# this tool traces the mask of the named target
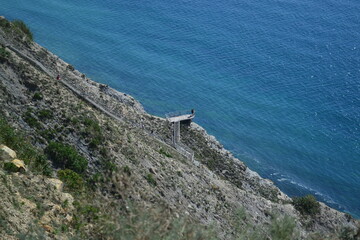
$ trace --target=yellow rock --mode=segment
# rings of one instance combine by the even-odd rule
[[[49,183],[55,187],[58,191],[62,191],[63,187],[63,182],[61,180],[53,178],[49,178],[48,181]]]
[[[71,223],[73,219],[73,217],[71,215],[67,214],[65,218],[65,220],[69,223]]]
[[[54,231],[53,227],[52,227],[49,225],[43,225],[43,228],[48,232],[53,232]]]
[[[24,162],[23,161],[18,159],[15,159],[11,161],[18,169],[18,171],[23,172],[21,171],[26,171],[26,167]]]
[[[0,160],[7,161],[11,160],[16,158],[16,152],[4,145],[0,145]]]

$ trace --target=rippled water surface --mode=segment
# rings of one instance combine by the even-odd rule
[[[325,0],[321,1],[309,0],[298,1],[290,0],[239,0],[181,0],[177,1],[157,0],[124,1],[120,0],[31,0],[0,0],[1,14],[10,19],[20,18],[28,23],[35,35],[35,40],[96,80],[137,97],[149,112],[161,116],[170,111],[195,108],[197,112],[196,121],[219,139],[225,146],[254,170],[276,182],[279,187],[291,196],[311,193],[336,208],[360,217],[360,28],[360,3],[356,0]]]

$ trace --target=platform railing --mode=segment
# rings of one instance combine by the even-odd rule
[[[183,110],[179,111],[172,112],[165,114],[166,119],[167,118],[170,118],[179,116],[192,114],[191,111],[187,110]]]

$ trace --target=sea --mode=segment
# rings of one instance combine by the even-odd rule
[[[271,179],[282,190],[290,196],[302,196],[311,193],[320,201],[360,219],[360,0],[188,0],[139,0],[135,1],[111,0],[0,0],[0,14],[11,20],[16,19],[24,20],[31,29],[37,42],[59,56],[92,79],[134,96],[150,114],[161,116],[173,111],[196,109],[195,121],[202,126],[238,158],[263,177]]]

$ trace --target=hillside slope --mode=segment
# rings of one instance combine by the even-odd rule
[[[322,238],[338,239],[342,237],[356,238],[359,223],[348,215],[337,211],[321,203],[317,213],[307,215],[295,209],[290,198],[280,191],[271,181],[264,179],[250,170],[203,129],[193,122],[189,127],[182,126],[182,141],[195,152],[195,162],[189,160],[171,147],[171,126],[165,119],[150,115],[144,111],[140,103],[130,96],[93,81],[47,50],[31,40],[24,29],[4,19],[0,19],[0,106],[5,128],[14,128],[14,134],[20,135],[22,140],[33,147],[42,157],[23,159],[30,168],[24,173],[13,173],[0,169],[4,187],[7,181],[12,187],[2,189],[1,200],[10,206],[14,194],[23,199],[25,206],[4,208],[1,221],[9,221],[10,228],[1,230],[0,236],[20,236],[29,233],[29,223],[37,225],[47,211],[31,211],[27,205],[46,202],[56,202],[50,206],[65,204],[59,197],[52,199],[54,192],[47,193],[49,179],[60,178],[65,183],[64,191],[71,193],[71,206],[68,218],[53,217],[47,222],[42,224],[42,229],[36,237],[67,239],[75,236],[81,239],[149,239],[189,239],[208,239],[212,237],[223,239],[289,239]],[[19,145],[0,137],[0,143],[6,144],[18,151]],[[24,210],[30,216],[28,221],[18,226]],[[37,189],[42,194],[40,200],[31,199]],[[70,151],[75,151],[71,156],[58,157]],[[26,182],[30,183],[29,191],[24,190]],[[71,169],[71,174],[60,169]],[[55,79],[59,73],[62,80]],[[72,185],[77,177],[82,178]],[[9,220],[11,214],[15,219]],[[284,238],[282,232],[287,232]],[[85,165],[80,162],[86,160]]]

